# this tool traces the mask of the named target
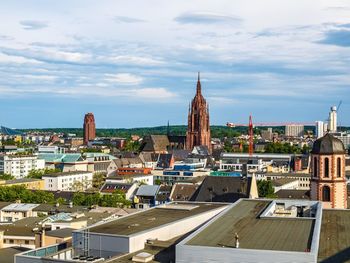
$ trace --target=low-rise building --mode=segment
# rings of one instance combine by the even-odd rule
[[[39,205],[40,204],[31,204],[13,203],[1,208],[0,213],[0,221],[3,222],[14,222],[20,220],[24,218],[33,217],[33,209]]]
[[[8,180],[0,180],[0,186],[7,186],[22,185],[26,187],[26,189],[33,190],[44,190],[44,181],[43,179],[27,178],[20,178],[22,179]]]
[[[45,190],[54,191],[84,191],[92,186],[92,182],[93,176],[92,172],[83,172],[78,171],[74,172],[67,172],[57,173],[45,175],[41,178],[44,180]]]

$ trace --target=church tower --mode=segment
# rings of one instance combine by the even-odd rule
[[[209,151],[211,151],[211,140],[209,118],[209,107],[205,99],[202,94],[201,87],[200,79],[200,75],[198,72],[198,78],[197,85],[196,94],[191,103],[189,107],[188,118],[188,126],[186,136],[186,149],[190,150],[192,151],[194,146],[204,145],[208,147]]]
[[[314,142],[311,154],[312,171],[311,182],[311,191],[310,195],[312,200],[319,200],[323,202],[323,207],[326,208],[347,209],[347,190],[345,174],[345,153],[346,153],[343,142],[328,133]]]

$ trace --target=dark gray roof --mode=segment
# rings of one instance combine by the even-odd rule
[[[345,154],[346,152],[344,145],[341,140],[338,139],[332,135],[328,133],[326,135],[316,140],[313,145],[312,152],[314,154]]]
[[[173,188],[171,194],[170,199],[176,201],[185,201],[189,200],[199,187],[197,184],[187,183],[177,183],[173,185]]]
[[[136,195],[139,196],[156,196],[157,192],[158,193],[160,186],[158,185],[141,185],[139,189],[137,191]]]
[[[71,237],[72,236],[72,232],[76,229],[68,228],[61,228],[63,229],[58,229],[50,231],[48,231],[46,232],[46,236],[50,236],[54,237],[63,238]]]
[[[310,199],[310,190],[301,190],[287,189],[283,189],[276,192],[277,197],[281,199]]]
[[[21,247],[11,247],[7,248],[4,248],[0,249],[0,254],[1,262],[4,263],[13,263],[14,261],[14,255],[30,250],[29,248]]]
[[[192,201],[213,202],[235,202],[241,198],[245,198],[249,197],[250,186],[251,182],[251,178],[243,177],[216,176],[207,176],[203,182],[197,190],[193,195],[190,200]]]
[[[150,136],[145,136],[143,140],[142,151],[154,152],[157,151],[166,151],[170,143],[167,135],[148,135]]]

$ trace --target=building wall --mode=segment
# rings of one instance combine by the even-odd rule
[[[13,247],[18,246],[24,247],[32,249],[35,249],[35,237],[33,236],[14,236],[4,235],[3,238],[3,248]],[[1,263],[1,259],[0,257],[0,261]]]
[[[347,193],[345,175],[345,155],[338,155],[312,155],[312,168],[311,191],[311,199],[323,201],[324,208],[347,208]],[[328,186],[330,189],[330,202],[324,202],[323,189],[324,186]],[[337,172],[337,159],[341,157],[341,175],[342,176],[338,177]],[[325,177],[325,161],[327,157],[329,161],[329,177]],[[317,177],[314,173],[315,167],[315,157],[317,160]]]
[[[32,190],[44,190],[45,184],[44,185],[44,180],[34,180],[36,181],[21,183],[7,183],[5,182],[7,181],[0,182],[0,186],[8,186],[20,185],[24,185],[27,189]],[[6,183],[6,185],[4,184]]]
[[[3,162],[3,172],[9,174],[13,176],[17,179],[27,177],[29,173],[30,170],[37,169],[44,169],[45,167],[45,160],[41,159],[38,159],[37,156],[4,156],[3,158],[2,156]]]
[[[56,191],[62,191],[75,190],[71,187],[73,187],[75,181],[80,182],[84,182],[84,189],[81,190],[85,190],[90,187],[91,187],[92,183],[92,179],[93,177],[92,173],[82,173],[80,174],[70,174],[63,176],[51,177],[47,177],[43,176],[45,186],[45,190]]]
[[[208,247],[200,246],[176,245],[176,263],[199,262],[205,263],[220,262],[230,263],[241,262],[249,262],[270,263],[274,262],[279,263],[288,263],[292,262],[297,263],[316,262],[317,258],[317,255],[310,253],[282,251],[256,250],[247,249],[225,248]]]

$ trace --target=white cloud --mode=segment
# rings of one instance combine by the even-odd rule
[[[133,74],[127,73],[119,73],[117,74],[105,74],[106,78],[107,81],[119,84],[130,85],[135,85],[140,84],[143,80],[143,78],[139,76]]]
[[[16,63],[18,64],[31,63],[35,64],[42,63],[34,59],[31,59],[20,56],[10,55],[5,54],[0,52],[0,63]]]
[[[118,56],[110,57],[109,59],[111,62],[123,64],[139,65],[150,66],[155,66],[164,64],[164,61],[160,60],[161,59],[156,59],[149,57],[136,56],[126,55],[122,55]]]

